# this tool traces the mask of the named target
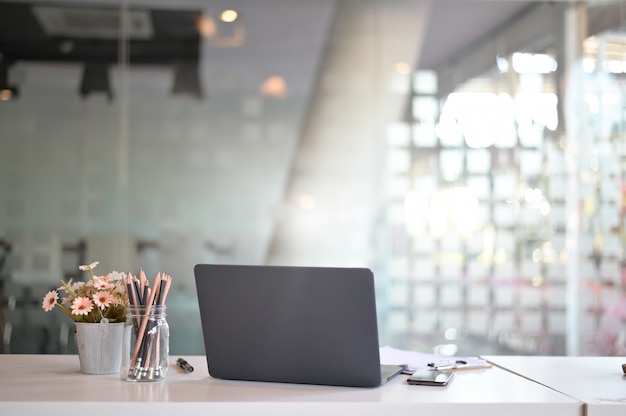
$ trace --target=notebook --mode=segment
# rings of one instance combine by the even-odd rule
[[[374,280],[373,272],[365,268],[271,266],[197,264],[194,271],[208,370],[211,377],[225,379],[361,387],[373,387],[381,385],[403,369],[399,366],[380,366]]]

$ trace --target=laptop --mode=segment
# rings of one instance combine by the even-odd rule
[[[381,365],[380,360],[373,272],[365,268],[197,264],[194,270],[208,370],[211,377],[223,379],[361,387],[378,387],[403,370],[400,366]]]

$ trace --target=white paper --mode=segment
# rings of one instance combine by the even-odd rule
[[[490,366],[486,361],[477,357],[450,356],[402,350],[388,346],[380,347],[380,358],[381,364],[401,365],[405,367],[407,372],[411,372],[422,369],[434,369],[430,363],[434,363],[434,365],[440,365],[449,363],[452,364],[458,361],[463,361],[468,364],[461,369],[470,369],[489,368]]]

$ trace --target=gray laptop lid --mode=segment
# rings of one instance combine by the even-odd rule
[[[220,265],[198,264],[194,269],[208,369],[211,377],[227,379],[367,387],[380,386],[381,378],[374,282],[373,273],[367,268],[353,268]]]

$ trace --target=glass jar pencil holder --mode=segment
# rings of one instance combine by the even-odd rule
[[[165,378],[169,364],[169,326],[166,319],[166,305],[136,306],[132,305],[128,307],[125,326],[123,350],[122,365],[120,373],[122,378],[135,382],[146,382],[159,381]]]

